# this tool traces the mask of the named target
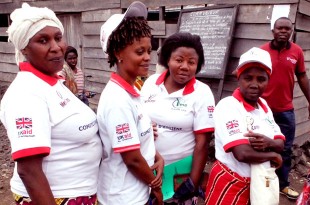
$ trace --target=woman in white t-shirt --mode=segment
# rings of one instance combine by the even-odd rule
[[[147,12],[145,5],[140,2],[136,1],[130,5],[125,14],[114,14],[102,25],[100,38],[103,50],[108,56],[110,67],[116,65],[116,72],[112,74],[110,79],[101,94],[97,111],[97,116],[99,127],[100,136],[104,145],[105,156],[102,160],[100,167],[98,187],[98,196],[99,204],[108,205],[144,205],[149,201],[150,191],[155,198],[155,204],[162,204],[161,178],[164,162],[161,156],[156,152],[154,144],[153,128],[150,120],[142,106],[138,89],[134,86],[137,76],[146,76],[149,69],[151,48],[151,29],[146,22]]]
[[[280,153],[283,149],[285,137],[281,132],[279,126],[275,123],[272,112],[264,99],[260,98],[266,87],[272,71],[270,55],[267,51],[254,47],[242,55],[237,68],[238,88],[234,91],[232,95],[221,100],[217,105],[214,112],[215,132],[215,153],[217,161],[213,164],[206,187],[206,197],[205,204],[210,205],[227,204],[250,205],[250,197],[251,163],[258,164],[264,163],[267,169],[271,166],[279,167],[282,163],[282,159]]]
[[[187,179],[175,192],[173,197],[177,202],[181,204],[185,202],[191,204],[197,204],[197,198],[193,196],[198,194],[201,176],[207,160],[209,142],[214,129],[213,120],[214,98],[209,86],[197,80],[195,76],[201,69],[204,63],[204,54],[200,36],[187,33],[176,33],[167,38],[162,45],[159,55],[159,64],[167,69],[161,74],[154,74],[147,79],[142,88],[141,94],[143,98],[144,105],[152,121],[157,124],[158,136],[155,141],[156,148],[163,157],[166,165],[170,164],[183,159],[187,157],[192,156],[191,170]]]
[[[64,205],[73,204],[80,205],[85,204],[94,205],[98,203],[96,197],[99,165],[102,154],[102,145],[98,133],[98,127],[95,113],[71,93],[59,78],[57,74],[63,67],[66,44],[63,39],[63,26],[53,11],[47,8],[30,7],[28,4],[24,3],[21,8],[15,10],[11,15],[12,23],[8,29],[9,40],[13,43],[16,49],[16,62],[20,70],[6,92],[1,102],[0,118],[6,129],[11,143],[12,157],[15,162],[14,173],[10,183],[16,204],[21,205],[27,204],[46,205]]]

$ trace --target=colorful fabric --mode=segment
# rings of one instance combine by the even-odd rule
[[[206,188],[206,196],[205,205],[234,205],[232,204],[241,205],[250,205],[250,178],[246,177],[242,177],[235,172],[231,171],[230,169],[220,162],[216,161],[213,165],[210,174]]]
[[[56,205],[96,205],[98,204],[96,195],[93,195],[89,196],[85,196],[70,198],[55,198]],[[24,197],[13,193],[13,195],[16,205],[34,205],[29,197]]]
[[[287,47],[283,49],[279,52],[273,45],[272,42],[269,42],[260,47],[269,52],[272,62],[272,68],[273,70],[267,87],[262,96],[267,102],[269,106],[273,112],[281,112],[293,109],[293,91],[295,82],[294,77],[295,74],[305,73],[306,72],[303,52],[301,48],[297,45],[291,42],[288,43]]]
[[[59,72],[59,75],[65,78],[65,83],[66,87],[68,87],[71,92],[75,94],[78,93],[77,83],[75,82],[74,73],[70,67],[65,63],[63,67],[63,70]]]
[[[74,72],[65,62],[63,69],[57,74],[62,77],[67,81],[67,80],[70,82],[74,81],[76,86],[74,90],[74,91],[66,84],[66,85],[74,94],[79,93],[77,94],[82,94],[84,90],[84,75],[81,69],[80,68],[76,68],[76,69]]]
[[[142,86],[143,86],[144,82],[141,78],[142,77],[137,77],[135,82],[134,85],[138,90],[141,90]]]

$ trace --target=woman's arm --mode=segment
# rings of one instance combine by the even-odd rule
[[[208,151],[209,143],[210,142],[212,133],[210,132],[207,133],[195,134],[195,141],[196,143],[194,149],[193,156],[192,169],[190,175],[191,180],[192,180],[194,185],[196,189],[198,188],[201,177],[206,164],[207,159],[208,155]]]
[[[158,151],[156,151],[155,159],[155,163],[149,168],[154,171],[155,169],[156,173],[156,176],[154,180],[150,183],[151,188],[156,188],[161,187],[162,183],[162,177],[164,166],[164,160],[162,156],[160,155]]]
[[[23,158],[17,160],[17,171],[20,177],[23,182],[28,193],[34,205],[56,205],[54,198],[47,179],[42,169],[42,163],[44,156],[42,155],[34,155],[36,156],[32,156]]]
[[[138,150],[134,150],[123,152],[121,154],[122,158],[128,169],[134,176],[145,183],[145,184],[150,185],[151,183],[155,178],[155,176],[153,172],[149,166],[148,165],[146,161],[141,154],[140,150],[136,149]]]
[[[271,161],[272,164],[275,165],[276,168],[280,167],[282,164],[282,160],[281,155],[275,152],[259,152],[255,150],[248,144],[241,144],[231,148],[231,150],[234,156],[238,161],[251,164],[252,163],[262,163],[267,161]]]
[[[249,137],[249,141],[251,145],[253,148],[254,149],[258,151],[273,151],[279,153],[280,153],[283,151],[284,145],[284,141],[281,139],[273,139],[269,138],[262,134],[252,132],[251,130],[250,132],[245,134],[244,136]]]
[[[151,186],[152,182],[155,180],[155,176],[152,170],[148,165],[146,161],[141,154],[140,150],[133,150],[129,151],[123,152],[121,154],[122,158],[128,169],[134,176],[149,186]],[[153,192],[155,199],[156,197],[156,203],[161,204],[162,204],[163,197],[161,192],[161,188],[159,187],[155,187],[157,188],[152,188],[152,194]]]

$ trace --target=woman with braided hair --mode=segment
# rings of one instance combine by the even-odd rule
[[[161,177],[164,164],[163,158],[155,150],[153,129],[151,124],[151,120],[143,109],[138,90],[134,86],[137,76],[147,76],[150,61],[151,45],[151,29],[146,22],[147,12],[145,5],[140,2],[133,2],[124,14],[115,14],[106,21],[101,28],[100,39],[103,50],[108,56],[108,61],[111,67],[116,66],[116,72],[112,74],[110,80],[102,92],[98,106],[97,115],[100,136],[104,145],[104,156],[101,163],[99,172],[98,193],[99,204],[108,205],[144,205],[149,201],[150,191],[154,198],[153,204],[162,204]]]

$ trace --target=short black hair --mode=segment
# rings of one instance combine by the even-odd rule
[[[133,44],[134,40],[139,40],[144,37],[151,37],[151,28],[143,17],[130,17],[123,20],[116,30],[113,31],[109,38],[107,46],[108,61],[110,65],[110,67],[112,67],[117,63],[117,59],[115,55],[115,53],[117,53],[123,49],[127,46]]]
[[[170,59],[172,52],[174,52],[177,48],[182,47],[193,48],[197,53],[199,58],[197,66],[196,74],[200,72],[202,67],[205,63],[203,47],[202,45],[200,36],[196,35],[186,32],[179,32],[170,36],[164,41],[159,53],[159,58],[158,63],[166,68],[168,68],[168,63]]]
[[[78,57],[78,53],[77,50],[73,47],[72,46],[68,46],[66,50],[65,55],[64,54],[65,59],[67,59],[67,55],[72,52],[76,54]]]
[[[291,22],[292,25],[292,22],[290,18],[286,17],[282,17],[278,18],[274,23],[273,28],[274,30],[276,23],[280,20],[287,20]]]

